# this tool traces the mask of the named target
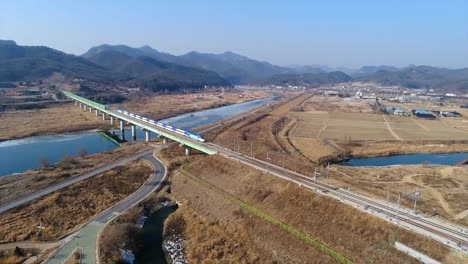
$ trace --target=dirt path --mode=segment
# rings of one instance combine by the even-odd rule
[[[455,216],[455,219],[459,220],[464,218],[468,216],[468,209],[460,213]]]
[[[411,120],[413,120],[415,124],[416,124],[422,128],[426,131],[428,131],[430,130],[426,127],[416,119],[413,117],[411,117]]]
[[[323,126],[318,132],[316,137],[319,138],[320,138],[321,135],[324,130],[328,127],[328,122],[331,120],[329,119],[328,119],[324,121]]]
[[[395,139],[400,140],[404,140],[400,137],[399,136],[399,135],[395,133],[393,129],[391,128],[390,124],[387,120],[385,116],[383,116],[383,118],[386,124],[388,131],[392,134]]]
[[[14,249],[15,247],[24,248],[33,248],[41,250],[42,252],[52,248],[55,247],[59,246],[61,244],[58,242],[39,242],[25,241],[23,242],[18,242],[12,243],[0,244],[0,250]]]

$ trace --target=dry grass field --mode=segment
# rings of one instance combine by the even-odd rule
[[[391,245],[395,239],[446,263],[456,263],[463,260],[455,258],[444,246],[409,232],[329,198],[318,195],[274,177],[264,175],[256,170],[220,157],[211,156],[197,160],[187,167],[188,171],[213,185],[259,209],[273,217],[296,228],[348,257],[356,263],[417,263],[417,261],[396,251]],[[172,178],[171,194],[183,205],[171,218],[188,240],[188,259],[195,263],[212,263],[221,261],[251,263],[329,263],[333,262],[328,256],[241,208],[214,189],[203,185],[181,174],[174,174]],[[171,228],[171,220],[168,224]]]
[[[86,180],[69,187],[64,190],[52,194],[33,202],[6,212],[0,215],[0,243],[5,243],[18,241],[33,240],[38,241],[40,237],[37,227],[40,221],[47,227],[44,231],[43,238],[46,241],[56,240],[66,235],[71,233],[91,219],[111,206],[137,190],[147,179],[151,171],[150,167],[143,161],[136,161],[130,164],[115,168],[100,175]]]
[[[425,153],[447,153],[468,151],[468,133],[455,127],[446,126],[448,119],[436,120],[423,120],[407,117],[385,116],[373,113],[372,107],[369,102],[361,101],[354,102],[336,98],[303,95],[284,104],[279,108],[259,113],[220,132],[217,136],[223,146],[240,151],[247,155],[251,154],[258,158],[265,160],[268,152],[270,161],[282,167],[284,158],[286,167],[310,176],[315,170],[323,171],[316,163],[326,164],[327,161],[339,160],[349,155],[357,157],[382,156],[398,154]],[[443,175],[444,181],[455,181],[457,187],[450,193],[450,188],[443,185],[431,185],[427,178],[436,180],[444,169],[436,168],[405,166],[390,169],[382,168],[349,168],[334,165],[337,171],[330,174],[335,184],[342,186],[351,186],[356,191],[385,200],[388,186],[396,193],[410,191],[419,186],[423,194],[419,209],[430,214],[436,214],[461,224],[467,224],[467,193],[468,185],[464,179],[468,176],[468,170],[446,169]],[[394,182],[381,184],[372,177],[388,173],[387,169],[401,177]],[[424,178],[426,180],[412,181],[403,180],[411,176]],[[362,178],[369,177],[369,182],[361,182]],[[415,139],[405,139],[411,137]]]
[[[99,167],[138,153],[150,149],[149,145],[142,143],[128,143],[113,151],[81,157],[72,158],[66,156],[62,161],[55,165],[51,165],[47,168],[27,171],[21,174],[0,177],[0,203],[5,203],[14,199],[20,196],[24,196],[49,186],[83,174]]]
[[[192,112],[231,104],[240,103],[251,100],[269,97],[270,95],[264,92],[245,92],[246,95],[252,96],[252,98],[239,97],[240,92],[225,92],[223,93],[198,93],[178,95],[164,95],[144,97],[136,97],[123,104],[115,106],[115,107],[138,113],[141,115],[156,119],[162,119],[174,116],[180,114]]]
[[[71,104],[67,105],[57,106],[49,108],[36,110],[30,110],[12,111],[0,112],[0,136],[0,141],[38,135],[53,134],[78,131],[96,129],[106,129],[110,127],[109,122],[103,122],[102,119],[97,117],[93,114],[80,109]]]
[[[408,193],[418,189],[421,194],[417,203],[417,210],[428,215],[438,215],[462,225],[468,226],[468,168],[464,167],[446,166],[404,166],[379,168],[363,167],[331,166],[334,172],[330,178],[331,182],[340,187],[349,186],[354,190],[375,197],[385,200],[387,195],[387,190],[390,190],[392,201],[396,202],[398,193]],[[411,197],[402,201],[407,207],[412,208],[414,201]]]

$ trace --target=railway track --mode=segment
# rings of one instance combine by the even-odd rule
[[[362,206],[366,210],[371,209],[379,213],[384,214],[388,217],[395,219],[397,223],[404,222],[409,225],[423,230],[444,239],[450,241],[459,247],[464,248],[468,247],[468,235],[463,233],[459,230],[454,229],[409,213],[392,207],[382,203],[342,189],[316,181],[303,175],[264,161],[249,157],[231,150],[223,148],[211,143],[207,143],[212,147],[220,154],[230,158],[233,158],[245,164],[267,172],[274,174],[279,177],[285,179],[314,190],[323,192],[325,194],[331,194],[331,197],[345,200],[353,204]]]

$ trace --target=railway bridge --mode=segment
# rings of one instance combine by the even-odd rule
[[[124,131],[125,127],[125,123],[131,124],[132,139],[136,140],[136,127],[140,127],[145,131],[146,141],[150,141],[150,132],[154,133],[161,137],[165,143],[169,140],[175,141],[185,148],[186,155],[190,155],[193,148],[207,154],[212,155],[218,152],[204,143],[183,135],[179,134],[172,130],[164,128],[137,118],[132,116],[126,115],[110,108],[104,105],[100,104],[67,91],[62,91],[65,96],[74,101],[76,106],[90,112],[95,112],[96,116],[100,116],[101,114],[103,120],[107,120],[109,117],[111,125],[114,125],[116,121],[120,122],[120,136],[121,140],[125,140],[125,135]]]

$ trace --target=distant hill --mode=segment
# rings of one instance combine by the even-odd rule
[[[352,76],[356,77],[363,76],[375,73],[376,72],[384,70],[385,71],[391,72],[395,72],[401,70],[400,68],[393,66],[385,65],[382,65],[378,66],[364,66],[362,67],[358,70],[352,73]]]
[[[325,84],[341,83],[351,81],[354,79],[352,77],[342,72],[337,71],[328,73],[326,72],[313,73],[299,74],[279,74],[275,75],[268,79],[263,82],[263,84],[270,85],[278,85],[283,86],[288,85],[299,86],[314,87]]]
[[[259,61],[231,52],[227,52],[220,54],[201,53],[194,51],[178,56],[160,52],[148,46],[138,48],[134,48],[123,45],[116,45],[114,46],[105,44],[92,48],[82,56],[86,58],[90,58],[104,51],[119,51],[131,57],[144,56],[148,56],[152,58],[191,67],[195,67],[217,73],[230,82],[234,84],[250,83],[259,81],[278,73],[291,73],[295,70],[285,67],[276,66],[266,62]]]
[[[123,53],[131,57],[146,56],[152,57],[152,58],[165,61],[172,62],[178,57],[167,53],[160,52],[148,46],[144,46],[139,48],[135,48],[124,45],[112,45],[104,44],[102,45],[90,48],[87,52],[80,56],[88,59],[94,57],[100,53],[104,52],[113,51]]]
[[[78,56],[67,54],[47,47],[39,46],[19,46],[13,41],[8,41],[2,40],[0,43],[0,82],[17,81],[31,81],[46,78],[55,72],[59,72],[67,76],[74,78],[83,78],[104,83],[109,83],[119,79],[120,75],[109,71],[104,68]]]
[[[126,78],[128,84],[132,86],[137,86],[156,91],[164,90],[168,91],[192,88],[201,88],[205,86],[230,86],[229,82],[216,73],[197,68],[185,66],[160,60],[147,56],[131,56],[122,52],[114,50],[107,50],[88,56],[88,59],[98,65],[119,73]]]
[[[69,78],[79,78],[105,84],[117,84],[128,85],[154,91],[173,91],[183,89],[197,89],[205,86],[230,86],[229,82],[216,73],[197,68],[189,67],[155,59],[144,55],[144,52],[121,45],[112,50],[103,47],[94,49],[84,57],[67,54],[57,50],[41,46],[19,46],[13,41],[0,40],[0,82],[23,81],[33,81],[47,78],[57,72]],[[142,47],[145,52],[149,52],[148,48]]]
[[[380,70],[376,72],[356,79],[360,81],[372,81],[387,85],[398,85],[409,88],[421,88],[436,89],[442,91],[453,91],[468,92],[468,68],[458,69],[453,69],[439,68],[428,66],[415,66],[413,67],[409,67],[396,71]]]

